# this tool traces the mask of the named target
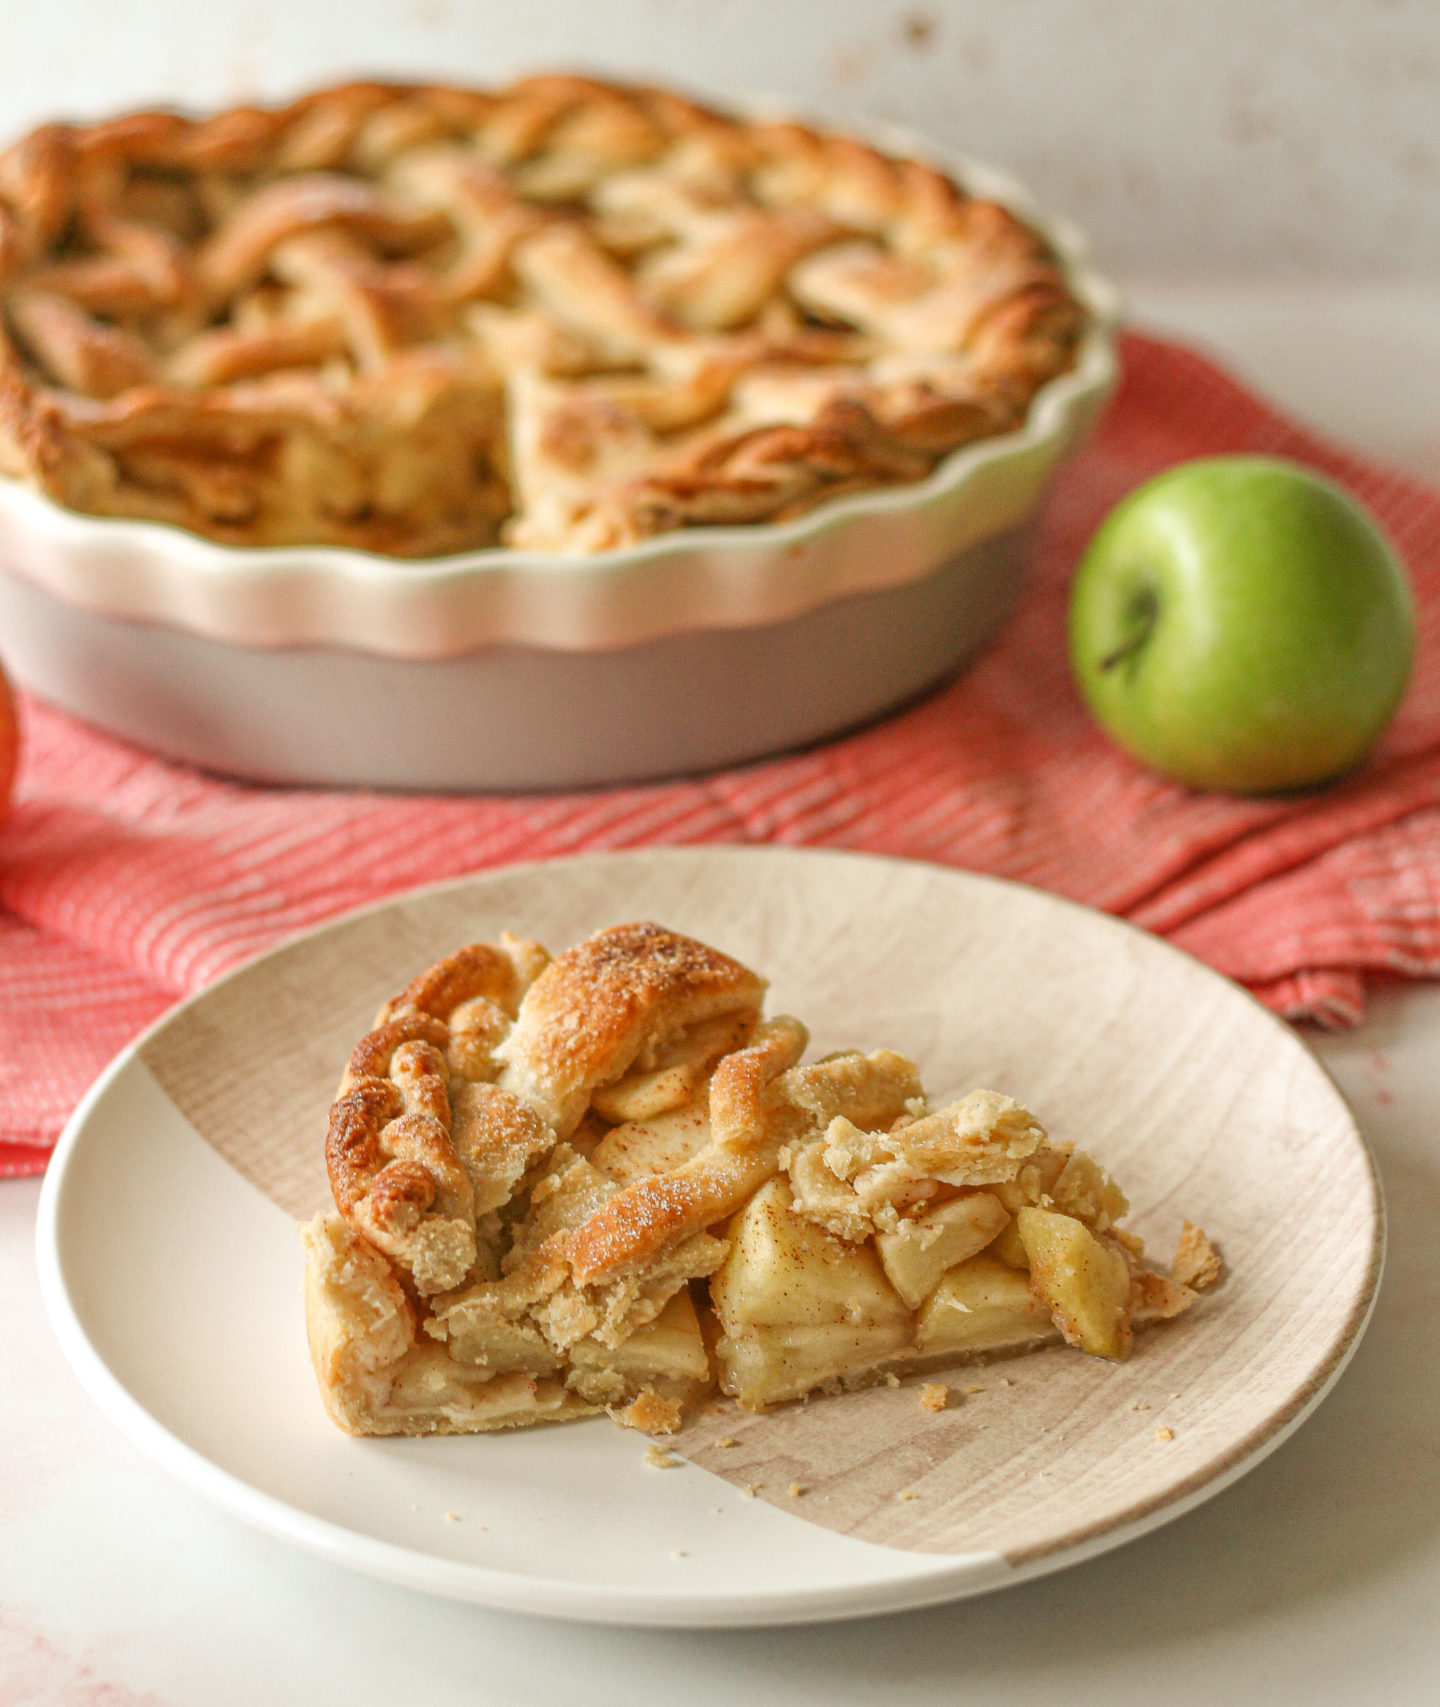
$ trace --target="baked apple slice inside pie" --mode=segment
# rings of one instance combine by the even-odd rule
[[[1205,1234],[1188,1224],[1169,1272],[1146,1265],[1140,1241],[1121,1227],[1127,1199],[1094,1159],[1054,1140],[1014,1099],[983,1089],[932,1110],[913,1062],[886,1048],[803,1060],[809,1037],[799,1019],[763,1016],[764,980],[725,954],[653,923],[603,929],[553,960],[538,944],[511,936],[463,948],[423,973],[386,1005],[353,1052],[331,1112],[325,1155],[336,1209],[303,1226],[307,1333],[322,1396],[332,1419],[353,1434],[461,1433],[555,1421],[605,1410],[626,1424],[665,1433],[716,1387],[749,1409],[872,1383],[897,1373],[1019,1353],[1059,1340],[1104,1359],[1128,1357],[1136,1329],[1183,1313],[1220,1270]]]

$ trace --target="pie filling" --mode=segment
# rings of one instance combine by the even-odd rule
[[[847,492],[919,480],[959,445],[1019,427],[1038,388],[1071,366],[1086,319],[1046,241],[1007,210],[920,163],[793,122],[749,122],[660,90],[552,74],[495,91],[366,83],[327,88],[279,109],[241,108],[202,120],[151,111],[92,126],[46,125],[0,153],[0,467],[78,511],[165,521],[235,545],[338,544],[408,558],[498,545],[587,554],[686,526],[786,520]]]
[[[981,1089],[932,1111],[913,1062],[885,1048],[802,1061],[808,1034],[798,1019],[762,1016],[764,980],[724,954],[652,923],[604,929],[551,961],[540,945],[511,936],[463,948],[422,974],[386,1006],[354,1051],[331,1113],[325,1153],[336,1209],[302,1226],[308,1339],[323,1399],[334,1421],[354,1434],[462,1434],[608,1411],[623,1423],[664,1434],[716,1387],[748,1409],[873,1383],[896,1373],[1023,1352],[1059,1340],[1108,1360],[1129,1356],[1135,1329],[1181,1314],[1221,1272],[1216,1251],[1188,1222],[1169,1272],[1147,1265],[1140,1240],[1121,1227],[1127,1199],[1094,1159],[1057,1142],[1014,1099]]]

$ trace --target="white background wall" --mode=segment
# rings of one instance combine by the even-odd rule
[[[0,131],[62,112],[90,115],[157,99],[197,105],[287,93],[336,72],[367,71],[493,79],[529,66],[564,63],[676,78],[711,91],[776,90],[824,110],[894,118],[1011,167],[1091,230],[1106,261],[1121,272],[1322,270],[1341,274],[1440,271],[1440,5],[1434,0],[896,0],[2,0],[6,42],[0,58]]]
[[[823,113],[897,120],[1017,172],[1049,207],[1077,219],[1144,315],[1212,341],[1258,381],[1341,435],[1440,475],[1440,0],[499,0],[0,0],[0,135],[55,115],[94,116],[156,100],[195,107],[285,95],[332,76],[360,72],[490,81],[527,68],[567,65],[676,80],[715,95],[773,91]]]

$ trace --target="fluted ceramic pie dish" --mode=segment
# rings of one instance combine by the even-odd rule
[[[817,739],[900,704],[969,658],[1007,612],[1018,590],[1026,525],[1054,469],[1087,432],[1113,382],[1115,302],[1069,226],[1042,221],[1019,186],[982,166],[942,162],[964,189],[1008,207],[1048,240],[1087,322],[1071,368],[1039,388],[1018,428],[954,450],[925,479],[839,495],[790,520],[685,528],[585,556],[499,546],[441,558],[401,560],[338,546],[230,546],[161,522],[82,515],[12,480],[0,480],[0,649],[23,685],[97,725],[178,758],[257,780],[428,789],[578,786],[708,768]],[[874,139],[894,155],[925,159],[926,150],[890,132]]]

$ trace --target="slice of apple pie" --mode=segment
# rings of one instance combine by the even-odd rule
[[[456,1433],[520,1426],[606,1410],[629,1425],[664,1433],[716,1385],[748,1409],[872,1382],[898,1371],[1023,1351],[1059,1339],[1106,1359],[1128,1356],[1135,1328],[1182,1313],[1219,1274],[1219,1257],[1188,1222],[1173,1273],[1146,1266],[1139,1240],[1118,1226],[1128,1203],[1093,1159],[1052,1140],[1015,1100],[983,1089],[932,1112],[913,1062],[885,1048],[802,1062],[808,1033],[794,1017],[763,1018],[764,980],[724,954],[652,923],[604,929],[552,961],[540,945],[511,936],[463,948],[420,975],[386,1006],[352,1055],[331,1114],[325,1155],[337,1211],[302,1226],[309,1345],[326,1407],[338,1425],[356,1434]]]

